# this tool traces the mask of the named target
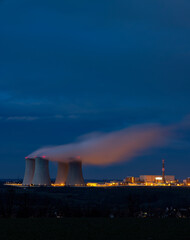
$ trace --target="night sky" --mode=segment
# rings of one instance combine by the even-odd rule
[[[108,132],[143,123],[157,123],[164,126],[179,123],[189,116],[190,110],[190,0],[184,0],[107,0],[84,1],[72,0],[67,1],[63,0],[50,1],[36,0],[0,0],[0,178],[12,178],[23,177],[25,164],[24,157],[36,149],[48,145],[56,145],[74,142],[78,136],[92,132]],[[128,162],[103,167],[83,166],[84,177],[100,179],[107,178],[114,178],[121,179],[127,176],[145,174],[161,174],[161,161],[164,157],[166,164],[166,174],[174,174],[178,178],[190,177],[190,128],[186,127],[177,131],[171,142],[162,147],[150,149]],[[51,178],[56,176],[56,164],[51,163]]]

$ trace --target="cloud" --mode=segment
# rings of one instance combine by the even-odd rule
[[[40,119],[38,118],[40,117],[26,116],[14,116],[10,117],[7,117],[6,120],[11,121],[16,121],[14,120],[19,121],[32,121]]]
[[[45,120],[54,120],[71,119],[77,119],[78,117],[78,115],[73,115],[75,114],[71,115],[66,114],[64,115],[57,115],[41,116],[16,116],[2,117],[1,115],[0,120],[13,121],[28,121]]]

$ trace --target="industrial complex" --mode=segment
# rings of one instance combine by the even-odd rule
[[[38,186],[49,186],[51,185],[51,181],[49,173],[49,162],[44,156],[42,157],[30,158],[26,157],[25,160],[25,173],[23,181],[23,185],[26,186],[31,186],[29,185]],[[64,185],[71,186],[80,185],[84,185],[84,179],[82,173],[82,162],[78,160],[74,159],[69,159],[71,160],[67,163],[63,162],[58,162],[58,168],[56,180],[54,185],[59,185],[63,186]]]
[[[190,186],[190,177],[180,182],[176,179],[174,175],[165,175],[165,171],[164,160],[162,160],[162,175],[140,175],[139,177],[129,176],[123,179],[123,181],[113,180],[109,181],[87,182],[84,181],[82,170],[82,161],[77,158],[71,158],[67,160],[69,161],[63,162],[57,162],[57,175],[55,181],[51,181],[49,170],[49,161],[45,156],[37,157],[33,158],[25,157],[25,172],[24,177],[22,183],[6,183],[6,185],[21,186],[50,186],[57,187],[62,186],[96,187],[129,186]]]

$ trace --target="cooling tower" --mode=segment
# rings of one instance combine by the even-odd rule
[[[71,161],[69,164],[68,177],[67,175],[66,185],[82,185],[84,184],[84,181],[82,173],[82,162],[80,161]]]
[[[56,179],[55,184],[65,184],[66,182],[67,177],[68,173],[69,166],[68,163],[58,162],[58,168],[57,175]]]
[[[32,182],[34,174],[35,166],[35,160],[31,158],[26,158],[25,163],[25,173],[23,181],[23,183],[21,184],[26,185],[30,185]]]
[[[35,160],[35,169],[34,176],[32,182],[33,185],[51,185],[51,182],[49,174],[49,164],[48,160],[38,157]]]

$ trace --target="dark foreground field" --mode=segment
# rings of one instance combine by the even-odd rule
[[[96,217],[108,218],[112,217],[116,218],[120,217],[125,218],[133,217],[142,218],[148,217],[153,218],[190,218],[190,188],[184,187],[114,187],[110,188],[66,187],[57,188],[53,187],[33,187],[29,188],[7,187],[2,185],[0,188],[0,218],[50,218],[81,217],[81,218]]]
[[[55,219],[43,219],[39,218],[37,219],[0,219],[0,240],[42,240],[68,240],[76,239],[99,240],[116,239],[120,240],[125,239],[134,240],[132,239],[145,240],[168,240],[172,239],[173,240],[190,239],[190,219],[146,219],[124,218],[113,219],[103,218],[77,218]]]
[[[95,240],[127,239],[131,240],[135,239],[142,240],[171,240],[190,239],[190,188],[183,188],[173,187],[169,188],[161,187],[156,188],[148,187],[129,187],[107,188],[74,188],[70,187],[56,188],[51,187],[29,188],[23,188],[7,187],[2,185],[0,188],[0,240],[59,240],[70,240],[74,239]]]

